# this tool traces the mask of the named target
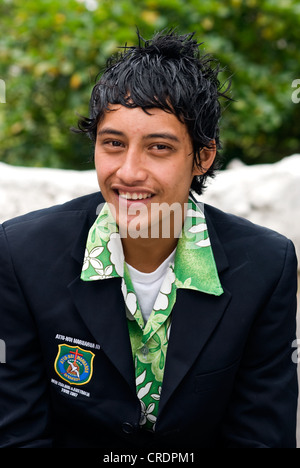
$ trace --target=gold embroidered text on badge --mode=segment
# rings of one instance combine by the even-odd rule
[[[68,382],[74,385],[86,385],[90,380],[93,373],[93,361],[95,354],[90,351],[87,351],[79,347],[70,346],[63,344],[58,345],[59,350],[54,364],[54,368],[59,377]]]

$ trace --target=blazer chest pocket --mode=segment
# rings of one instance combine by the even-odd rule
[[[218,392],[223,392],[226,388],[228,389],[232,387],[239,364],[239,360],[233,364],[227,367],[220,370],[208,373],[196,375],[194,381],[194,392],[200,394],[204,393],[217,391]]]

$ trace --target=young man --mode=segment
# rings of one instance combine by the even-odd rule
[[[92,93],[90,118],[82,119],[78,127],[95,141],[95,163],[101,192],[74,200],[66,204],[26,215],[4,223],[0,231],[0,338],[6,343],[6,363],[0,366],[0,447],[89,447],[138,451],[194,450],[211,447],[295,447],[297,392],[296,366],[292,359],[292,343],[295,338],[297,263],[292,242],[281,235],[196,201],[195,194],[201,194],[206,178],[214,174],[219,140],[220,96],[219,70],[208,56],[201,56],[193,35],[180,36],[173,32],[158,34],[150,41],[125,49],[124,53],[111,61]]]

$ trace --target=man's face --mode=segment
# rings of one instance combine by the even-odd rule
[[[129,224],[142,232],[150,234],[150,227],[154,226],[166,216],[170,215],[166,207],[170,207],[175,203],[183,212],[184,204],[188,201],[189,191],[193,177],[196,173],[193,169],[193,147],[186,126],[177,119],[175,115],[166,112],[160,109],[151,109],[151,115],[147,114],[140,108],[129,109],[120,105],[111,105],[110,109],[98,125],[95,149],[95,163],[100,189],[106,201],[113,206],[117,224],[122,229],[128,229]],[[163,214],[156,210],[163,202],[165,210]],[[181,216],[181,227],[183,220]]]

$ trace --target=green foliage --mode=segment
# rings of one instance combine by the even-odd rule
[[[0,159],[11,164],[87,169],[93,152],[92,145],[87,138],[71,133],[69,128],[77,124],[77,114],[88,115],[88,101],[96,77],[104,66],[107,58],[121,45],[135,43],[137,25],[145,38],[149,38],[156,30],[177,26],[181,33],[196,31],[197,36],[204,45],[204,50],[216,56],[227,70],[223,74],[223,81],[232,75],[232,97],[236,100],[225,109],[222,120],[222,137],[225,160],[238,158],[247,163],[273,162],[300,150],[299,134],[300,106],[292,102],[292,82],[300,76],[300,46],[299,42],[300,20],[300,4],[297,0],[138,0],[3,0],[0,4],[0,78],[6,82],[6,104],[0,103]]]

